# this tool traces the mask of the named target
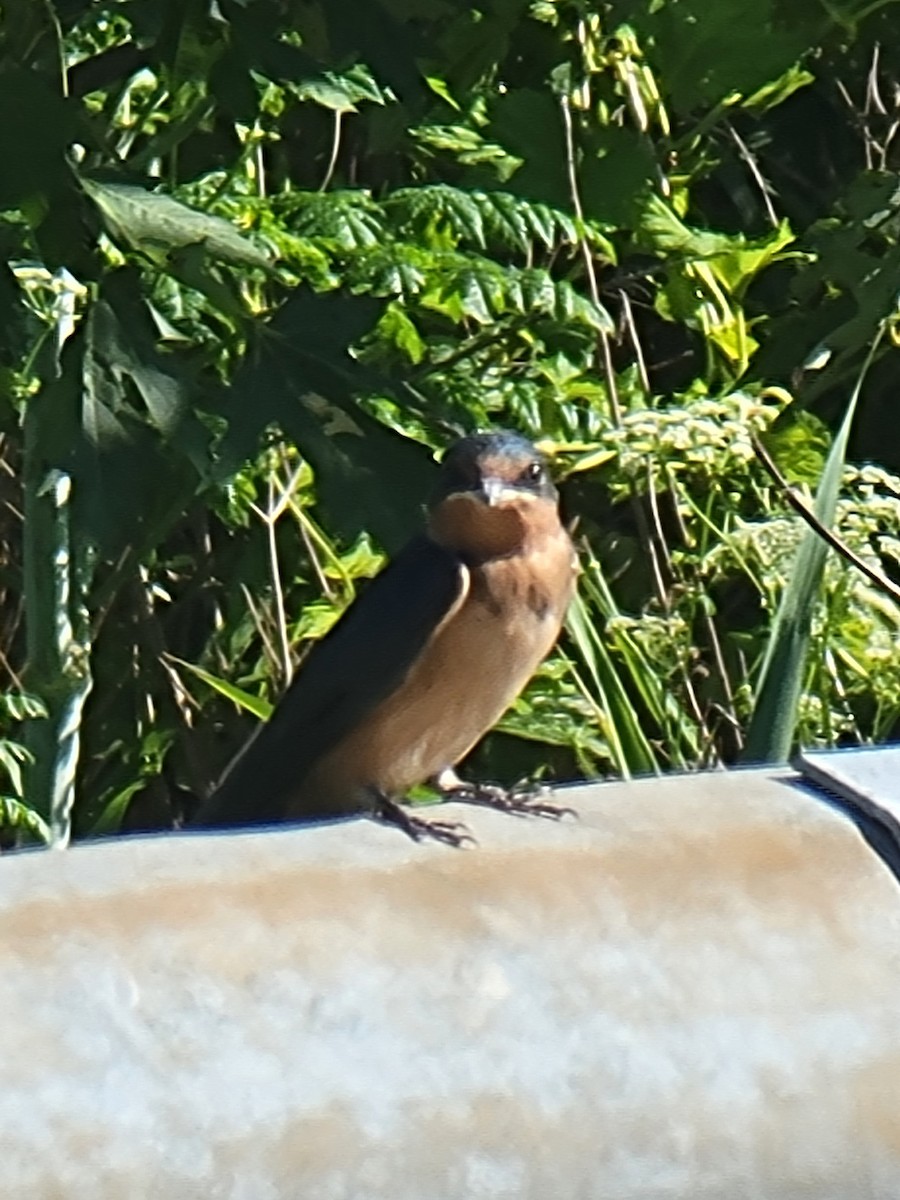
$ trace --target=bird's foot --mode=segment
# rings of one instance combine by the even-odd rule
[[[459,848],[467,843],[477,845],[476,839],[463,823],[415,816],[399,803],[384,795],[379,795],[376,800],[375,816],[383,822],[397,826],[415,841],[430,839]]]
[[[516,816],[532,816],[555,820],[559,820],[566,816],[578,817],[575,810],[544,798],[550,794],[549,787],[538,785],[520,785],[507,789],[497,785],[465,782],[452,772],[445,772],[434,781],[445,800],[473,804],[493,808]]]

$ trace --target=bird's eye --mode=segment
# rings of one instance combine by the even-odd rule
[[[534,485],[541,483],[544,477],[544,470],[543,465],[539,462],[533,461],[525,468],[520,477],[520,481],[525,484]]]

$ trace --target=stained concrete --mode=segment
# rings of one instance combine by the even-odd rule
[[[135,1197],[210,1200],[502,1200],[763,1198],[833,1200],[900,1196],[900,899],[897,881],[845,816],[792,786],[789,776],[753,771],[577,788],[563,793],[581,818],[554,823],[447,805],[440,815],[466,820],[480,842],[476,850],[414,844],[398,831],[369,821],[247,834],[163,836],[10,857],[0,863],[0,1187],[10,1197],[110,1200]]]

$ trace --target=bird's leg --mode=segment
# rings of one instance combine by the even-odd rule
[[[462,780],[452,768],[447,768],[430,781],[442,794],[444,799],[489,807],[518,816],[537,816],[557,821],[566,815],[577,816],[576,810],[541,798],[549,793],[550,789],[544,786],[518,785],[510,789],[491,784],[471,783]]]
[[[459,847],[467,843],[477,844],[476,840],[463,823],[436,819],[430,820],[415,816],[401,804],[378,790],[375,794],[375,816],[386,823],[396,825],[415,841],[426,839],[432,839],[447,845]]]

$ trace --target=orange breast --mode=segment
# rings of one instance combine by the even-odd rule
[[[357,796],[362,806],[366,788],[374,787],[396,796],[458,762],[512,703],[555,642],[574,587],[574,553],[569,539],[560,529],[558,537],[544,540],[537,550],[472,568],[468,590],[459,609],[440,629],[398,689],[382,702],[350,736],[318,763],[302,786],[302,795],[292,807],[294,813],[308,814],[317,794],[327,811],[347,808],[350,797]]]

